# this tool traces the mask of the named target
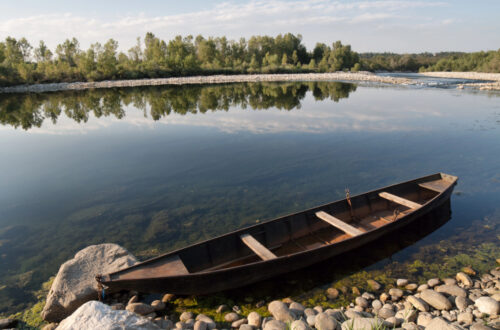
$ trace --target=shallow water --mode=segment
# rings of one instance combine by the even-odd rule
[[[491,265],[499,250],[500,221],[500,94],[462,90],[374,85],[357,85],[333,82],[303,83],[230,84],[216,86],[160,87],[0,96],[0,183],[0,314],[19,310],[35,299],[31,293],[56,272],[62,262],[87,245],[105,242],[120,243],[142,259],[263,220],[341,198],[347,186],[353,194],[440,171],[460,176],[451,201],[451,219],[432,233],[393,248],[394,242],[379,242],[380,257],[370,257],[351,271],[392,270],[395,276],[418,266],[418,260],[429,262],[446,259],[450,267],[472,260],[452,258],[463,254]],[[297,292],[288,293],[307,296],[316,289],[347,274],[333,269]],[[423,267],[415,272],[416,278],[427,274]]]

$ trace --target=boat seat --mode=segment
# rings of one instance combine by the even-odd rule
[[[437,180],[422,183],[418,184],[420,187],[436,192],[440,193],[447,189],[448,186],[449,188],[449,183],[441,179]]]
[[[381,197],[392,202],[402,205],[411,209],[416,209],[422,206],[422,205],[409,200],[392,194],[386,192],[382,192],[378,194]]]
[[[318,211],[320,212],[316,212],[316,216],[320,219],[326,222],[349,235],[354,236],[361,235],[363,232],[357,228],[354,227],[346,223],[339,219],[334,217],[327,213],[323,211]]]
[[[263,260],[269,260],[277,258],[277,256],[264,246],[251,235],[249,234],[241,234],[240,237],[243,243],[246,245],[256,254]]]

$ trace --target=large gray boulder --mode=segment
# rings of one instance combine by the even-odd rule
[[[73,259],[68,260],[61,266],[57,275],[48,294],[45,306],[42,312],[42,318],[49,322],[58,322],[70,315],[79,307],[90,300],[96,300],[98,297],[97,284],[94,277],[98,274],[104,274],[116,271],[133,265],[138,262],[134,256],[121,246],[114,244],[100,244],[90,246],[76,253]]]
[[[89,301],[81,306],[70,316],[62,321],[59,325],[56,330],[92,330],[96,329],[105,330],[132,329],[155,330],[161,329],[158,326],[148,319],[127,311],[121,310],[114,310],[108,305],[95,301]]]

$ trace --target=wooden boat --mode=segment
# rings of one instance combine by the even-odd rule
[[[120,290],[133,290],[145,293],[205,294],[243,286],[255,282],[305,267],[359,247],[411,223],[448,201],[458,177],[442,173],[439,173],[390,186],[341,200],[258,224],[239,230],[156,257],[119,271],[105,275],[95,276],[100,285],[113,291]]]

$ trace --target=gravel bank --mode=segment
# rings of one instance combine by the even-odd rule
[[[458,85],[457,88],[471,87],[476,88],[480,90],[500,90],[500,73],[492,73],[470,72],[423,72],[422,75],[433,77],[450,78],[466,79],[488,81],[490,82],[477,82],[462,84]]]
[[[244,75],[224,75],[181,77],[169,78],[147,79],[88,82],[63,83],[24,85],[0,88],[0,93],[20,93],[33,92],[37,93],[68,90],[79,90],[99,88],[129,87],[167,85],[196,84],[212,84],[242,82],[267,82],[290,81],[325,81],[334,80],[364,82],[376,82],[392,84],[414,84],[412,80],[406,78],[388,77],[383,77],[367,72],[352,73],[350,72],[336,72],[334,73],[285,74],[266,74]]]

